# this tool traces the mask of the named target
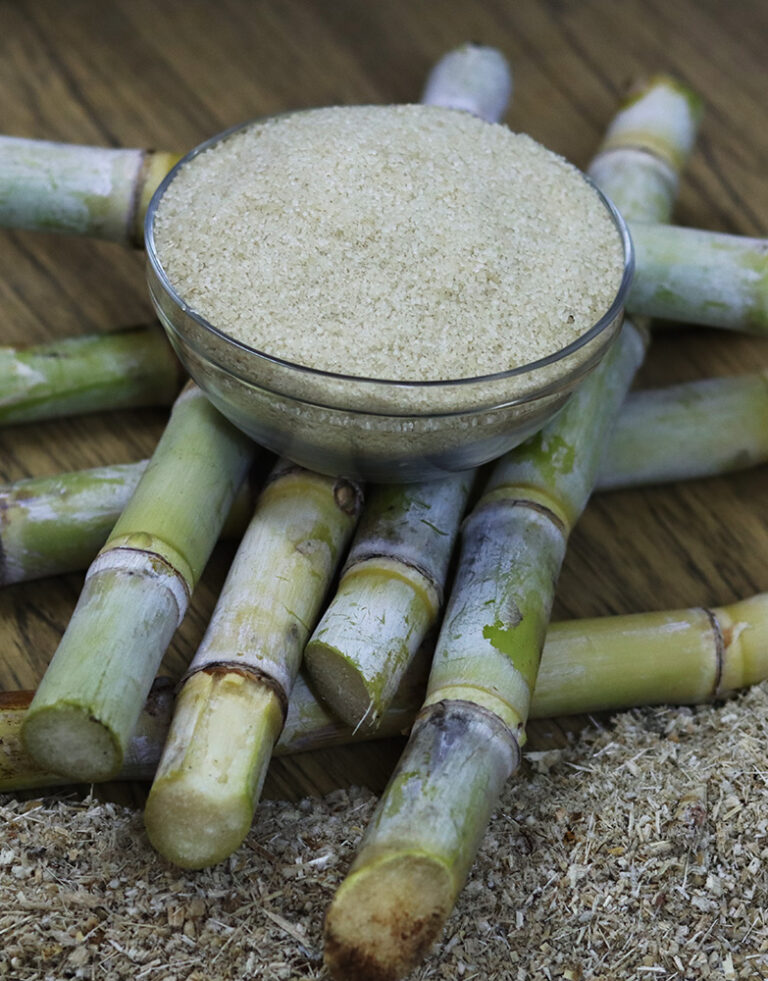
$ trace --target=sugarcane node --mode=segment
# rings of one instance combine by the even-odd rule
[[[417,561],[413,557],[402,553],[395,543],[389,552],[384,547],[368,550],[355,550],[343,568],[341,573],[343,577],[350,573],[354,574],[360,566],[372,561],[377,562],[383,558],[391,559],[401,566],[416,573],[425,580],[426,589],[434,592],[435,601],[438,605],[442,603],[444,590],[442,585],[436,578],[433,571]],[[394,570],[389,570],[391,575],[395,575]],[[414,585],[410,580],[406,580],[410,585]]]
[[[206,664],[192,671],[186,673],[176,687],[177,694],[186,682],[197,673],[204,673],[213,677],[222,677],[233,674],[257,682],[272,691],[279,703],[283,721],[286,717],[288,709],[288,696],[280,683],[269,674],[254,667],[246,666],[236,662],[228,661],[214,661]]]
[[[716,697],[720,691],[724,669],[725,654],[733,638],[733,631],[731,626],[723,627],[715,611],[708,608],[701,609],[709,621],[712,631],[715,666],[711,697]]]
[[[119,559],[121,554],[131,553],[137,558],[146,561],[146,565],[152,574],[169,577],[174,587],[166,582],[176,602],[180,622],[189,604],[194,583],[190,582],[188,576],[166,557],[148,547],[154,537],[145,533],[133,533],[131,537],[133,545],[118,544],[114,545],[107,544],[89,569],[87,576],[91,576],[105,568],[109,568],[111,559],[115,558]],[[121,568],[127,576],[143,575],[142,568]],[[176,589],[181,590],[181,596],[177,595]]]
[[[415,733],[421,726],[432,725],[453,738],[460,738],[460,732],[471,727],[473,719],[481,719],[506,740],[513,755],[512,772],[519,766],[521,755],[521,731],[524,735],[524,723],[520,723],[513,729],[493,711],[472,701],[460,699],[445,699],[424,705],[415,716],[411,732]]]
[[[509,498],[503,495],[507,493],[506,488],[501,487],[496,489],[488,495],[486,500],[480,502],[464,520],[464,527],[468,526],[472,521],[492,510],[501,508],[506,509],[527,508],[536,512],[547,518],[564,537],[568,537],[569,529],[566,520],[551,507],[533,498],[519,497]]]
[[[363,502],[363,492],[360,486],[356,483],[345,478],[339,478],[334,485],[333,492],[334,501],[341,511],[351,516],[356,516],[359,512]]]

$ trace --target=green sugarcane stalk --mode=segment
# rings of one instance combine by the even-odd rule
[[[91,236],[137,247],[144,247],[143,220],[152,195],[163,178],[179,158],[178,154],[135,149],[112,149],[0,136],[0,227],[17,228]]]
[[[106,334],[86,335],[22,349],[8,347],[0,349],[0,425],[44,420],[78,414],[134,407],[171,405],[179,391],[184,374],[159,326],[130,328]]]
[[[89,571],[75,611],[38,690],[24,724],[23,735],[28,751],[44,768],[58,771],[76,780],[99,780],[119,772],[127,745],[163,655],[186,610],[190,596],[217,539],[236,492],[256,453],[255,445],[217,413],[199,389],[190,384],[177,399],[164,434],[129,503]]]
[[[274,745],[280,733],[305,644],[344,549],[355,526],[362,501],[360,490],[348,480],[321,476],[284,461],[278,463],[258,501],[200,647],[193,660],[179,694],[168,740],[146,805],[145,822],[151,843],[167,858],[185,868],[201,868],[222,860],[240,845],[250,826]]]
[[[86,570],[105,544],[113,527],[128,504],[149,462],[145,460],[135,463],[110,465],[44,477],[23,479],[0,488],[0,586]],[[264,479],[266,455],[260,456],[238,491],[222,530],[222,538],[241,538],[252,514],[258,488]]]
[[[339,889],[328,912],[325,927],[325,961],[335,979],[356,978],[366,973],[393,980],[411,970],[437,937],[465,879],[503,785],[518,763],[554,590],[569,532],[591,494],[612,422],[644,353],[644,335],[626,322],[616,344],[555,421],[497,465],[485,494],[465,523],[458,572],[439,637],[424,703],[402,758],[374,814],[350,873]],[[640,89],[620,110],[590,171],[593,178],[630,219],[666,220],[676,188],[678,171],[690,150],[700,110],[691,93],[666,78],[656,78]]]
[[[431,627],[436,623],[442,605],[448,567],[475,474],[470,472],[431,482],[376,487],[369,495],[363,517],[332,600],[309,640],[304,655],[305,665],[319,693],[333,711],[350,726],[375,729],[394,696],[404,674]]]
[[[768,240],[663,225],[635,222],[630,226],[636,253],[636,271],[627,305],[629,312],[671,320],[762,334],[768,333]]]
[[[739,690],[768,679],[768,593],[721,607],[652,612],[553,623],[548,629],[529,718],[549,718],[570,714],[583,714],[657,704],[697,704],[731,696]],[[300,674],[292,691],[285,724],[275,747],[275,755],[280,756],[406,733],[411,726],[422,700],[429,659],[425,657],[413,664],[377,730],[353,730],[329,712]],[[33,692],[0,693],[0,793],[64,784],[63,776],[42,770],[25,751],[19,734]],[[143,711],[117,779],[151,779],[159,761],[171,722],[173,684],[167,679],[158,679]]]

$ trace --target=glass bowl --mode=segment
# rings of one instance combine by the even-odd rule
[[[309,469],[378,482],[403,482],[431,479],[478,466],[503,454],[543,427],[561,409],[576,386],[599,363],[620,328],[633,270],[633,250],[626,224],[610,201],[595,188],[621,239],[624,253],[623,275],[614,300],[604,315],[575,341],[547,357],[519,367],[489,375],[441,381],[395,381],[326,372],[286,361],[251,347],[222,332],[183,301],[168,278],[156,251],[153,222],[163,195],[179,170],[191,159],[244,127],[236,127],[207,141],[180,160],[158,188],[148,209],[145,225],[148,284],[152,301],[171,343],[186,370],[224,416],[259,443]]]

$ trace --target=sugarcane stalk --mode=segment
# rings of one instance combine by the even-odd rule
[[[337,590],[305,649],[304,663],[319,693],[337,715],[351,726],[375,729],[397,690],[402,677],[431,627],[436,623],[442,604],[448,568],[474,474],[464,473],[439,480],[406,485],[377,486],[369,495],[361,524],[347,558]]]
[[[758,372],[741,376],[704,379],[663,388],[637,391],[631,394],[622,408],[608,444],[596,488],[603,490],[711,476],[743,469],[768,460],[768,372]]]
[[[189,385],[176,401],[168,425],[147,468],[104,548],[90,567],[77,606],[34,699],[22,730],[27,749],[40,765],[79,780],[105,779],[119,771],[129,740],[162,657],[187,608],[188,601],[218,536],[236,491],[254,457],[256,446],[222,417],[195,386]]]
[[[146,806],[145,821],[150,841],[163,855],[182,867],[200,868],[222,860],[238,846],[249,829],[275,742],[280,733],[305,644],[340,558],[357,521],[363,495],[349,480],[319,475],[280,460],[262,492],[205,635],[180,690],[169,736]]]
[[[486,492],[465,523],[458,572],[439,635],[425,701],[404,753],[375,812],[351,869],[332,902],[325,923],[325,960],[334,978],[398,978],[411,970],[436,939],[466,877],[502,786],[518,764],[556,581],[570,530],[591,494],[612,420],[644,355],[644,336],[626,322],[616,343],[556,419],[537,436],[501,460],[494,470]],[[656,78],[635,93],[616,116],[590,173],[629,219],[667,220],[680,169],[691,146],[699,112],[698,103],[686,90],[665,78]]]
[[[629,311],[664,319],[763,334],[768,333],[768,240],[655,224],[637,222],[630,227],[636,252],[636,271],[627,305]]]
[[[85,570],[96,557],[134,492],[149,462],[145,460],[134,463],[110,465],[44,477],[23,479],[0,488],[0,586]],[[257,490],[264,476],[263,458],[259,455],[257,462],[239,488],[222,529],[222,538],[241,538],[252,514]]]
[[[48,477],[23,479],[0,489],[0,584],[5,585],[86,569],[95,558],[136,487],[148,461],[64,473]]]
[[[472,474],[467,473],[402,487],[379,487],[370,494],[362,524],[345,565],[337,592],[308,644],[305,654],[306,667],[322,695],[345,722],[374,728],[393,697],[403,675],[430,628],[435,624],[441,607],[448,566],[472,482]],[[431,71],[422,94],[422,103],[471,112],[489,122],[498,122],[506,110],[513,86],[507,60],[495,49],[469,43],[445,55]]]
[[[423,104],[467,111],[483,119],[498,122],[506,111],[512,96],[512,78],[507,60],[497,49],[479,44],[467,43],[453,50],[440,59],[429,74],[420,100]]]
[[[768,680],[768,593],[720,607],[651,612],[553,623],[548,628],[529,718],[548,718],[658,704],[698,704],[731,696],[741,689]],[[328,711],[299,673],[291,694],[286,721],[275,748],[276,757],[407,733],[421,704],[428,665],[427,657],[413,663],[377,730],[353,730]],[[0,693],[0,792],[64,784],[63,776],[42,770],[25,751],[20,736],[21,722],[34,694],[30,692]],[[158,679],[143,710],[118,779],[151,779],[158,764],[170,724],[172,708],[171,685],[168,679]]]
[[[0,136],[0,226],[92,236],[136,247],[144,247],[143,220],[152,195],[163,178],[179,158],[178,154],[137,149],[115,149]]]
[[[171,405],[179,391],[184,376],[182,369],[159,326],[129,328],[105,334],[86,335],[22,349],[8,347],[0,348],[0,425],[44,420],[71,415],[134,407]]]

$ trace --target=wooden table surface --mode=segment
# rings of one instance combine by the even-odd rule
[[[708,106],[699,142],[681,188],[678,222],[733,233],[764,236],[768,222],[768,107],[768,5],[758,0],[725,4],[716,0],[583,0],[579,3],[487,0],[424,3],[390,0],[386,3],[222,0],[218,3],[135,0],[0,2],[0,131],[14,135],[72,142],[185,150],[224,128],[259,115],[310,105],[416,101],[429,68],[445,51],[469,39],[496,45],[511,59],[516,93],[506,120],[584,168],[629,81],[661,69],[678,75],[702,93]],[[706,604],[722,604],[768,588],[768,467],[730,477],[595,496],[572,539],[557,595],[556,619]],[[140,255],[109,244],[30,233],[0,231],[0,334],[3,344],[22,345],[152,320]],[[140,459],[150,454],[164,426],[165,410],[140,410],[11,428],[0,433],[0,480]],[[56,647],[81,587],[82,575],[7,587],[0,595],[0,688],[34,688]],[[638,384],[652,385],[768,367],[768,340],[666,326],[656,338]],[[296,796],[355,782],[381,789],[399,748],[396,741],[302,756],[273,766],[266,790],[272,796]],[[195,649],[232,555],[231,546],[218,546],[162,670],[177,676]],[[535,725],[533,744],[562,740],[561,723]]]

